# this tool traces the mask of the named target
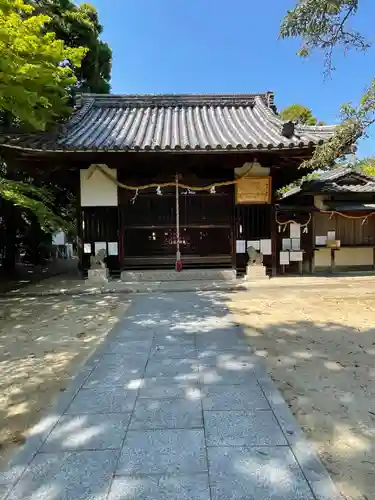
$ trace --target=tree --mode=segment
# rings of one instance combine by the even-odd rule
[[[76,82],[73,68],[79,66],[86,51],[84,47],[69,48],[51,32],[46,32],[45,27],[51,19],[47,15],[34,14],[34,6],[25,4],[22,0],[0,0],[0,111],[6,124],[11,122],[28,126],[34,129],[43,129],[58,118],[68,115],[69,110],[67,92]],[[6,201],[34,212],[43,227],[51,227],[56,225],[64,225],[64,221],[51,210],[52,200],[47,190],[33,186],[32,184],[9,177],[5,164],[3,162],[0,180],[0,196]]]
[[[73,67],[79,67],[86,50],[82,47],[76,48],[68,47],[50,31],[45,32],[45,27],[51,19],[47,15],[33,15],[33,6],[27,5],[21,0],[0,0],[0,111],[10,113],[13,118],[31,126],[36,129],[43,129],[49,124],[62,116],[66,116],[69,110],[67,103],[67,89],[76,83]]]
[[[366,157],[368,158],[364,158],[357,162],[355,166],[359,169],[362,170],[365,174],[370,176],[375,177],[375,158],[373,157]]]
[[[109,92],[112,53],[108,45],[99,39],[102,28],[95,8],[87,3],[78,6],[70,0],[0,0],[0,113],[4,129],[11,124],[32,129],[43,129],[68,116],[76,92]],[[54,226],[56,222],[63,223],[47,208],[52,199],[46,189],[41,189],[26,182],[17,183],[17,179],[9,179],[6,175],[5,163],[0,171],[0,196],[16,205],[21,206],[34,212],[44,227]]]
[[[306,106],[299,104],[292,104],[280,112],[279,115],[281,119],[287,121],[291,121],[307,125],[312,125],[323,124],[323,122],[319,122],[313,115],[311,109]]]
[[[358,11],[358,0],[303,0],[292,10],[288,12],[281,24],[280,33],[280,38],[298,38],[302,41],[298,54],[302,57],[307,57],[315,50],[322,50],[325,55],[325,62],[326,72],[334,71],[333,57],[335,48],[366,50],[371,46],[361,33],[351,30],[348,26],[350,20]],[[347,154],[358,139],[365,134],[367,129],[375,120],[375,78],[360,100],[359,105],[355,107],[348,104],[343,105],[341,110],[342,116],[342,123],[338,127],[332,139],[322,146],[317,147],[311,160],[304,162],[302,166],[314,169],[327,167]]]
[[[109,85],[112,55],[108,46],[98,38],[102,30],[95,8],[87,4],[77,6],[69,0],[0,0],[0,125],[5,133],[10,126],[19,130],[43,130],[66,118],[73,106],[76,92],[109,92]],[[9,267],[14,263],[15,236],[25,224],[36,224],[35,219],[43,230],[51,231],[56,228],[69,229],[71,208],[74,201],[69,190],[56,184],[51,178],[45,179],[44,175],[33,178],[24,172],[10,168],[0,157],[0,225],[4,228],[6,253],[10,252]],[[63,198],[58,194],[65,189]]]
[[[78,82],[70,89],[73,100],[77,92],[109,93],[110,89],[111,66],[112,62],[112,52],[107,43],[103,42],[100,38],[103,28],[99,21],[97,10],[89,2],[78,5],[70,0],[29,0],[35,7],[37,12],[49,16],[50,20],[47,28],[56,34],[57,38],[64,41],[66,46],[74,48],[84,46],[87,51],[79,67],[72,67]]]

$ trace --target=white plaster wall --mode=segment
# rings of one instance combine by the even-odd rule
[[[235,169],[235,175],[237,176],[241,176],[244,174],[251,168],[251,169],[247,175],[250,176],[254,176],[259,177],[264,176],[268,176],[270,172],[270,168],[261,166],[258,162],[252,163],[248,162],[243,164],[243,166]]]
[[[330,267],[331,265],[331,256],[330,249],[326,248],[321,248],[320,250],[316,250],[314,253],[314,263],[315,267],[319,268],[320,267]]]
[[[373,264],[373,248],[341,248],[340,250],[335,252],[335,266],[359,266],[364,265],[368,266]]]
[[[99,169],[95,170],[89,178],[88,175],[88,169],[84,169],[80,171],[80,181],[81,203],[81,207],[106,206],[118,206],[118,188],[116,184],[105,176]],[[117,169],[110,169],[111,175],[117,180]]]
[[[335,252],[335,265],[348,267],[353,266],[368,266],[373,265],[373,248],[342,248]],[[331,267],[331,251],[327,248],[323,248],[314,252],[314,263],[316,268],[323,267]]]

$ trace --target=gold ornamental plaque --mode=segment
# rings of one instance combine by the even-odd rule
[[[241,179],[239,181],[236,185],[236,204],[267,204],[271,203],[271,176],[254,177],[249,176]]]

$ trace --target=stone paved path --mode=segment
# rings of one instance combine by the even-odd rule
[[[338,497],[327,474],[307,444],[284,402],[274,388],[258,358],[254,356],[238,325],[234,324],[219,295],[193,293],[153,294],[135,297],[126,319],[116,328],[77,376],[71,387],[63,393],[54,410],[39,423],[25,447],[15,458],[6,472],[0,474],[0,500],[252,500],[326,500]]]

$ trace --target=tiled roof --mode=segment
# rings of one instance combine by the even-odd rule
[[[315,146],[330,138],[334,130],[334,126],[304,126],[282,121],[275,112],[272,93],[259,94],[217,95],[103,95],[91,94],[83,95],[81,105],[75,112],[68,123],[55,133],[45,133],[11,139],[1,146],[29,150],[52,151],[160,151],[193,150],[197,151],[216,150],[240,150],[247,151],[256,150],[300,148]]]
[[[343,202],[331,201],[327,201],[325,202],[329,209],[337,211],[375,211],[375,204],[369,203],[364,203],[356,202],[358,203]]]
[[[354,193],[375,192],[375,181],[365,183],[364,185],[359,184],[355,185],[351,184],[346,184],[348,185],[343,184],[331,183],[327,185],[322,186],[321,192],[334,193],[345,193],[350,192]]]
[[[301,186],[294,187],[282,195],[281,199],[288,198],[299,193],[328,193],[332,194],[339,193],[375,193],[375,178],[367,175],[357,170],[350,166],[342,166],[322,173],[317,177],[309,181],[304,182]]]

